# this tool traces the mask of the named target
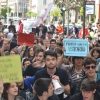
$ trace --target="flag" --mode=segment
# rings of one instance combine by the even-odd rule
[[[38,17],[36,21],[33,25],[35,27],[41,24],[46,20],[49,13],[53,5],[53,1],[52,3],[48,4],[48,6],[42,10]]]

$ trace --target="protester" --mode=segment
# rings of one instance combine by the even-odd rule
[[[32,91],[33,93],[32,89],[33,81],[34,77],[30,77],[28,78],[24,78],[26,79],[22,78],[24,79],[20,82],[17,82],[19,94],[21,96],[26,100],[31,100],[33,96]]]
[[[5,83],[4,85],[4,89],[2,94],[2,98],[5,100],[26,100],[20,96],[18,96],[18,88],[16,83],[14,82],[10,83]]]
[[[83,78],[77,87],[76,92],[79,92],[80,91],[80,87],[82,82],[85,78],[91,78],[96,81],[97,86],[96,89],[99,93],[100,91],[100,84],[99,86],[100,82],[100,73],[98,72],[96,73],[97,68],[96,63],[97,63],[96,59],[95,59],[92,57],[86,57],[83,62],[84,68],[84,70],[86,74],[87,75],[83,77]]]
[[[54,87],[52,83],[52,80],[47,78],[41,78],[37,80],[36,81],[34,84],[34,89],[36,93],[34,97],[33,96],[32,100],[59,100],[59,99],[54,93]]]
[[[34,54],[34,59],[32,60],[32,64],[31,64],[28,66],[27,67],[25,71],[25,75],[28,76],[34,76],[37,71],[43,69],[45,67],[44,58],[44,50],[42,49],[37,49]]]
[[[17,33],[23,33],[23,26],[24,28],[22,21],[20,20],[18,21],[19,25],[18,28]]]
[[[0,22],[0,32],[3,32],[4,28],[4,26],[2,22]]]
[[[16,33],[16,29],[14,23],[14,21],[11,21],[10,24],[11,24],[8,28],[10,32],[10,29],[13,29],[14,33]]]
[[[82,40],[83,36],[83,25],[82,23],[82,28],[79,32],[78,34],[78,38],[81,38]],[[85,37],[89,35],[89,33],[88,28],[85,28]]]
[[[34,82],[38,79],[41,78],[52,78],[59,81],[59,82],[64,89],[65,90],[64,93],[61,94],[57,96],[61,99],[59,100],[64,100],[65,98],[63,96],[65,92],[65,94],[69,95],[70,93],[70,89],[68,76],[67,71],[63,69],[57,68],[57,53],[56,52],[52,50],[49,50],[45,52],[45,56],[44,56],[46,68],[42,69],[42,70],[37,72],[35,75]]]
[[[69,100],[99,100],[100,98],[100,94],[99,94],[97,90],[96,92],[96,82],[91,78],[87,78],[83,80],[80,88],[81,92],[76,94],[72,96]]]
[[[78,36],[78,31],[79,33],[77,26],[76,28],[75,23],[73,23],[73,26],[70,30],[70,36],[72,34],[76,36],[77,38]]]

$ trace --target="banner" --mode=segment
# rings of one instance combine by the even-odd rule
[[[46,20],[49,13],[53,5],[53,2],[51,3],[45,8],[41,11],[36,21],[33,25],[35,27],[41,24],[44,24],[42,23]]]
[[[78,39],[64,39],[64,46],[66,50],[65,49],[64,55],[67,56],[85,56],[83,57],[87,56],[88,52],[89,54],[89,47],[88,40]]]
[[[33,34],[29,34],[21,33],[19,34],[18,35],[18,43],[19,45],[23,45],[23,43],[26,43],[27,46],[33,46],[34,44],[34,35]]]
[[[3,79],[3,82],[6,83],[14,82],[18,82],[22,81],[23,77],[22,79],[22,72],[21,59],[19,55],[15,55],[17,56],[4,56],[0,57],[0,79]]]

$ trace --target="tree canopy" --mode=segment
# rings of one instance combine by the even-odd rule
[[[61,13],[60,15],[61,11],[59,8],[55,8],[57,9],[52,10],[50,13],[51,16],[56,17],[61,17]]]
[[[39,15],[37,13],[31,12],[27,12],[26,15],[28,17],[37,17]]]
[[[7,16],[7,12],[8,13],[10,13],[12,9],[9,7],[6,6],[2,8],[1,11],[1,15],[5,17]],[[8,12],[7,11],[8,9]]]

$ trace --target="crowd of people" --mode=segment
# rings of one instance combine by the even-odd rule
[[[34,34],[34,41],[33,46],[27,46],[25,42],[23,45],[19,45],[18,42],[18,34],[26,34],[24,33],[23,32],[23,24],[20,20],[19,23],[18,31],[14,25],[14,21],[11,21],[11,25],[8,28],[9,31],[7,32],[4,31],[4,28],[2,23],[0,23],[0,55],[3,56],[9,56],[20,55],[21,63],[22,61],[22,66],[23,80],[20,82],[3,83],[3,79],[0,79],[0,96],[1,100],[100,100],[100,43],[100,36],[100,30],[100,23],[97,23],[97,29],[95,30],[92,29],[92,25],[90,22],[85,32],[85,37],[88,41],[89,47],[89,51],[86,57],[78,56],[65,56],[63,52],[67,49],[63,46],[63,39],[66,38],[74,39],[78,39],[83,37],[83,26],[81,30],[79,30],[75,25],[75,23],[73,23],[73,27],[69,30],[70,36],[68,36],[64,34],[65,30],[62,27],[60,22],[58,22],[58,26],[56,27],[51,21],[49,27],[47,27],[45,22],[37,27],[36,27],[35,31],[34,31],[29,34]],[[54,93],[55,88],[52,82],[52,79],[57,80],[62,87],[64,88],[64,92],[58,95]],[[91,32],[93,32],[92,36]],[[15,65],[17,65],[16,62]]]

